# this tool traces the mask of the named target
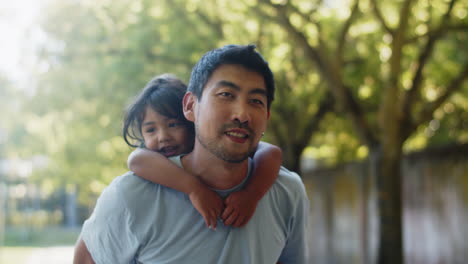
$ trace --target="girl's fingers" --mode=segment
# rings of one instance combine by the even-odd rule
[[[220,217],[221,215],[222,209],[223,208],[219,207],[215,209],[214,208],[214,212],[216,216],[216,217]]]
[[[210,228],[211,225],[210,220],[206,215],[203,215],[204,220],[207,227]]]
[[[212,222],[211,226],[213,230],[216,230],[217,222],[217,217],[216,213],[213,213],[211,219],[211,224]]]
[[[233,207],[226,207],[223,212],[221,217],[225,222],[229,216],[233,213],[234,209]]]
[[[238,216],[238,213],[234,212],[224,221],[225,226],[226,225],[232,225],[236,220]]]
[[[237,220],[234,222],[232,226],[237,227],[243,226],[242,225],[244,221],[244,217],[238,216]]]

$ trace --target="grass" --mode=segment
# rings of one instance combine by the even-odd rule
[[[0,236],[0,263],[28,264],[39,255],[43,259],[36,259],[41,263],[71,263],[72,255],[70,255],[70,250],[62,248],[65,246],[73,246],[75,243],[79,234],[80,229],[67,229],[59,227],[49,227],[41,229],[22,228],[14,227],[16,228],[8,227],[4,231],[3,240]]]
[[[5,234],[3,242],[3,246],[10,247],[45,247],[63,245],[73,245],[76,241],[79,234],[79,229],[67,229],[59,227],[49,227],[41,229],[22,228],[14,227],[16,228],[8,227],[5,230]]]

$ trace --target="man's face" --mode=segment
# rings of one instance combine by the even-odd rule
[[[266,128],[269,115],[264,78],[258,73],[250,71],[240,65],[221,65],[212,74],[205,86],[200,101],[189,92],[184,99],[184,110],[191,109],[192,113],[186,114],[187,118],[195,123],[196,137],[201,146],[212,154],[227,162],[242,162],[254,151]]]

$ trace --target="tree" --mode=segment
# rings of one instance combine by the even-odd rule
[[[319,131],[319,124],[326,114],[333,110],[333,99],[326,91],[317,74],[307,67],[314,66],[302,59],[304,55],[302,51],[298,52],[278,25],[269,20],[259,16],[253,11],[254,3],[247,1],[206,1],[202,2],[192,1],[165,1],[166,5],[172,7],[166,11],[169,16],[181,18],[183,25],[191,25],[197,36],[203,37],[208,31],[213,41],[211,45],[202,45],[199,50],[205,51],[230,43],[255,43],[260,51],[268,60],[275,75],[277,91],[275,101],[272,106],[268,132],[265,138],[281,146],[283,151],[283,164],[291,170],[300,172],[301,166],[301,155],[315,133]],[[180,32],[182,29],[168,23],[169,31]],[[196,53],[195,62],[202,54]],[[192,34],[188,34],[184,37],[191,38]],[[292,134],[290,129],[295,129]]]
[[[453,15],[455,10],[466,9],[466,3],[426,1],[417,1],[379,2],[375,0],[368,2],[356,0],[351,3],[348,14],[339,26],[329,24],[330,20],[319,12],[323,7],[321,2],[309,5],[299,1],[262,1],[257,8],[258,14],[278,23],[287,32],[298,49],[302,50],[306,60],[314,63],[322,79],[327,85],[341,111],[346,113],[362,143],[368,147],[374,176],[377,180],[380,230],[378,263],[403,263],[401,177],[400,166],[404,143],[419,127],[432,119],[434,112],[456,92],[462,88],[468,75],[468,53],[463,43],[466,43],[468,24],[465,15]],[[372,86],[372,90],[378,93],[379,99],[373,102],[358,96],[363,85]],[[380,61],[375,59],[370,51],[380,54]],[[436,64],[442,74],[432,74]],[[435,93],[435,97],[427,96],[431,90]],[[436,50],[436,46],[443,49],[446,53]],[[444,61],[449,61],[448,65],[444,66]]]
[[[342,3],[339,9],[327,6],[329,1],[276,0],[242,1],[212,0],[202,1],[186,0],[162,1],[134,0],[77,2],[78,1],[52,1],[42,25],[48,40],[40,55],[48,70],[40,73],[36,95],[31,99],[24,121],[31,124],[26,131],[24,153],[47,153],[51,161],[49,169],[41,174],[60,184],[76,184],[81,191],[81,203],[91,203],[90,193],[96,195],[111,179],[125,170],[125,161],[129,150],[120,138],[121,119],[124,106],[154,74],[172,72],[187,80],[192,66],[205,51],[230,43],[256,43],[260,51],[268,60],[276,76],[277,88],[276,101],[273,105],[270,126],[266,138],[276,142],[284,149],[285,165],[294,170],[300,169],[300,156],[308,143],[323,144],[313,140],[311,136],[343,128],[348,138],[355,136],[368,149],[374,175],[378,179],[381,232],[379,257],[381,263],[402,263],[402,255],[400,158],[412,137],[419,136],[430,121],[448,122],[445,116],[464,109],[463,103],[456,103],[456,97],[466,101],[467,51],[465,45],[467,38],[467,4],[461,1],[427,0],[402,0],[396,1],[356,0]],[[461,138],[456,136],[442,136],[439,142]],[[464,129],[459,123],[452,126],[457,131]],[[342,152],[357,153],[349,147]],[[332,104],[338,112],[331,116]]]
[[[46,178],[54,182],[54,186],[77,184],[80,191],[81,203],[89,203],[112,178],[124,171],[126,156],[129,150],[119,138],[124,106],[144,85],[153,75],[168,72],[176,73],[184,79],[188,78],[192,66],[204,52],[225,43],[238,42],[257,42],[263,54],[274,53],[278,48],[271,43],[282,40],[270,40],[270,36],[274,36],[276,28],[274,24],[268,29],[259,27],[260,21],[250,20],[258,28],[253,31],[245,27],[245,15],[238,16],[249,9],[242,4],[240,12],[225,13],[226,8],[216,4],[208,5],[200,3],[189,4],[185,1],[161,1],[156,4],[152,1],[127,1],[123,0],[111,4],[103,2],[83,3],[72,1],[52,1],[41,24],[48,39],[40,53],[40,60],[47,65],[47,71],[40,73],[37,89],[29,108],[29,119],[37,125],[28,145],[29,153],[39,152],[48,153],[51,163],[48,170],[40,172],[35,178]],[[270,138],[284,143],[286,163],[290,168],[299,170],[299,157],[317,126],[317,122],[312,122],[306,133],[302,133],[303,119],[312,119],[317,108],[310,101],[316,89],[308,84],[313,79],[317,80],[317,74],[292,75],[282,71],[283,81],[277,90],[288,89],[293,92],[293,96],[279,96],[272,112],[282,112],[283,117],[279,119],[273,114],[272,127],[298,127],[298,135],[291,144],[286,130],[273,129]],[[284,120],[289,120],[288,115],[303,116],[284,126]],[[328,99],[319,110],[324,113],[331,109]],[[323,88],[313,98],[319,101],[323,92]],[[291,106],[288,111],[281,101]],[[299,86],[293,89],[287,85]],[[298,67],[297,63],[291,66]]]

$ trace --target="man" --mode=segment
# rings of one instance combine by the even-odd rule
[[[91,217],[85,224],[75,251],[75,263],[195,263],[208,263],[227,264],[234,263],[269,264],[279,262],[283,264],[293,263],[298,264],[307,263],[307,236],[306,232],[308,209],[308,202],[304,187],[298,175],[282,168],[275,183],[260,201],[252,218],[245,227],[235,228],[219,223],[215,231],[205,227],[203,219],[192,206],[186,195],[160,185],[148,182],[130,173],[118,178],[103,192]],[[255,50],[255,46],[229,45],[206,53],[193,69],[188,89],[183,101],[184,114],[188,120],[194,122],[196,137],[193,151],[185,156],[172,157],[172,161],[197,177],[224,198],[231,192],[241,189],[249,179],[253,165],[248,155],[255,149],[267,126],[270,106],[274,95],[274,85],[273,76],[266,61]]]

